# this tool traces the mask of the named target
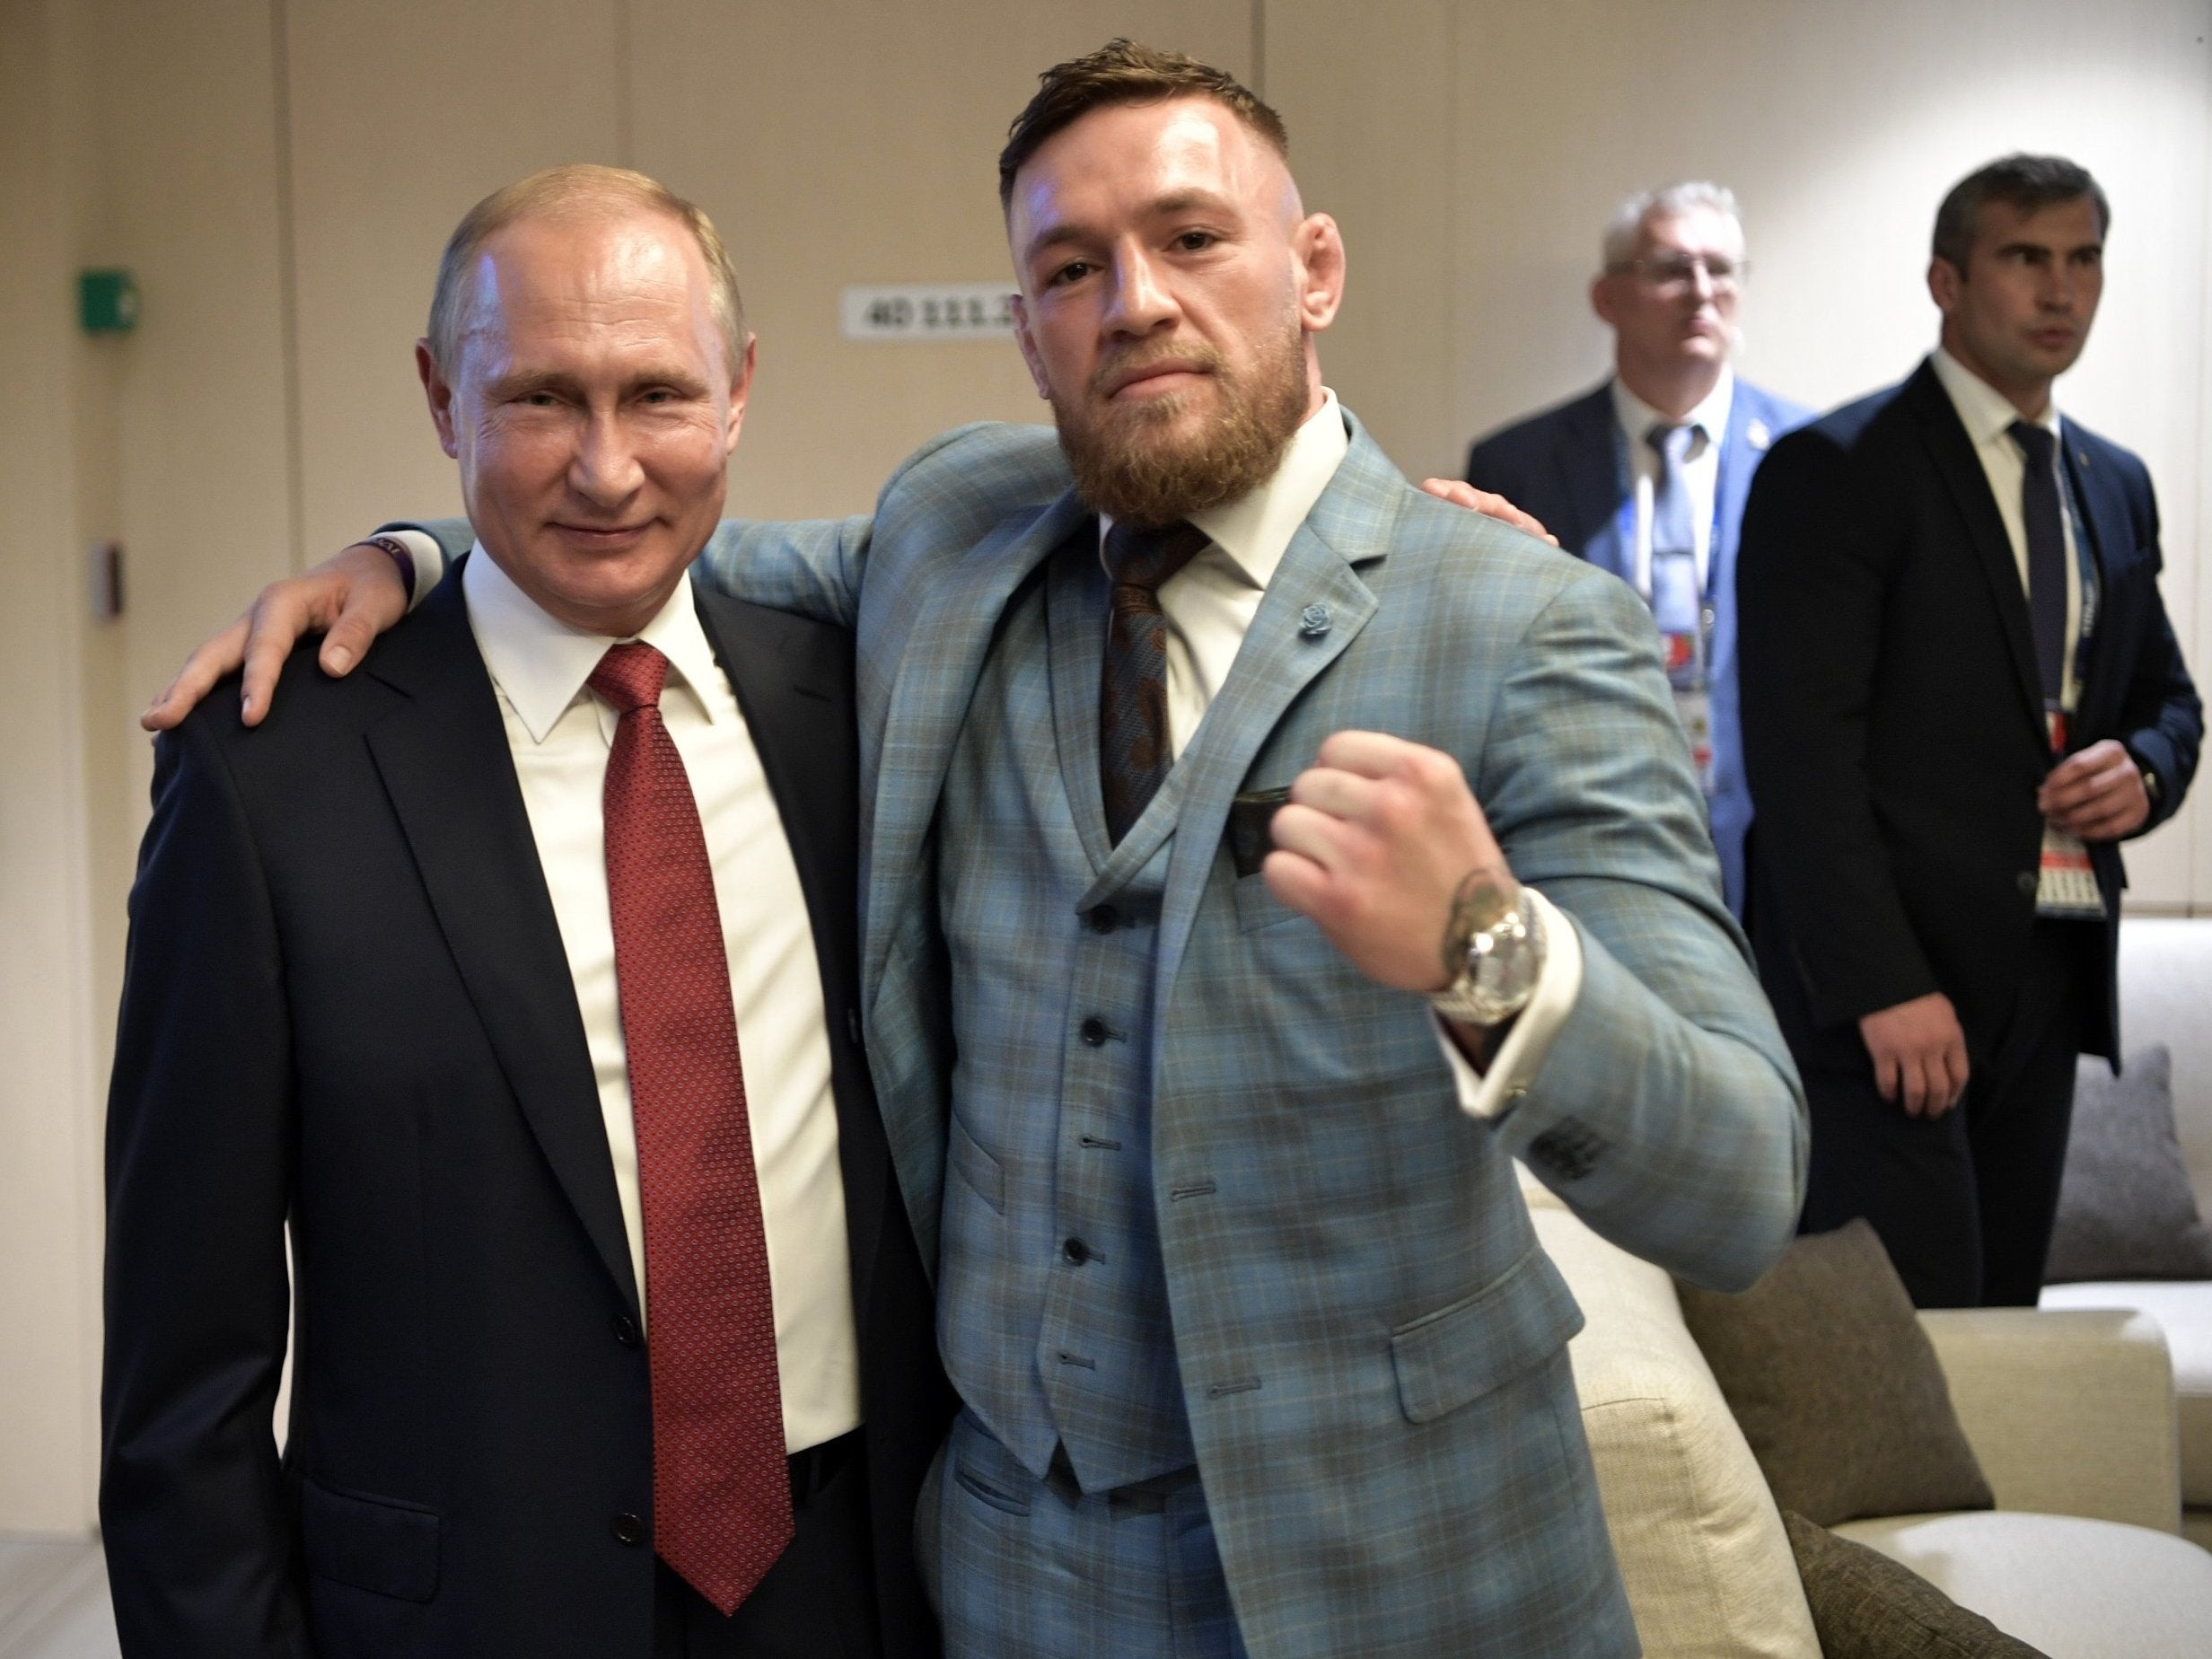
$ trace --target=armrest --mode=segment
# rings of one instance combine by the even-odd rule
[[[2180,1475],[2176,1405],[2170,1357],[2159,1327],[2145,1315],[2126,1311],[1997,1309],[1922,1312],[1918,1316],[1943,1366],[1954,1409],[2002,1509],[2052,1513],[2132,1523],[2171,1533],[2180,1531]]]

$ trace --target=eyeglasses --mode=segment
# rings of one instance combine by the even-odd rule
[[[1749,262],[1713,257],[1672,255],[1620,261],[1608,267],[1609,274],[1633,274],[1657,289],[1678,292],[1692,286],[1701,269],[1716,292],[1734,292],[1748,277],[1751,268]]]

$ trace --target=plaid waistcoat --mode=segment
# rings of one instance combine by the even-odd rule
[[[1099,779],[1099,685],[1107,609],[1093,522],[1086,518],[1010,604],[952,757],[938,812],[941,929],[962,979],[953,1014],[956,1050],[940,1305],[942,1345],[954,1384],[988,1427],[1040,1477],[1061,1444],[1084,1490],[1103,1491],[1189,1464],[1194,1458],[1175,1361],[1153,1196],[1151,1068],[1158,921],[1181,790],[1174,774],[1120,846],[1109,845]]]

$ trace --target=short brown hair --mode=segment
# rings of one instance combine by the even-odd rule
[[[1208,97],[1224,105],[1287,162],[1289,141],[1280,115],[1226,72],[1185,56],[1117,38],[1090,54],[1057,65],[1040,75],[1040,88],[1012,124],[998,162],[1002,211],[1010,206],[1015,175],[1047,140],[1093,110],[1117,105],[1154,103],[1188,96]]]
[[[2003,202],[2024,215],[2088,196],[2096,208],[2100,239],[2109,233],[2111,214],[2105,194],[2087,170],[2062,157],[2014,154],[1990,162],[1955,184],[1938,208],[1932,237],[1932,254],[1964,275],[1982,210],[1990,202]]]
[[[506,225],[534,216],[610,215],[626,211],[657,213],[679,221],[691,232],[703,256],[710,279],[709,307],[725,347],[727,371],[734,377],[743,363],[747,335],[742,298],[728,250],[704,211],[644,173],[586,162],[549,168],[496,190],[475,205],[453,231],[441,257],[426,333],[432,357],[446,375],[456,373],[469,309],[467,289],[471,268],[489,237]]]

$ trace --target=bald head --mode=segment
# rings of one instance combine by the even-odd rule
[[[663,219],[679,225],[697,247],[707,278],[707,302],[723,348],[725,364],[733,370],[745,360],[748,337],[736,276],[725,246],[705,212],[644,173],[601,165],[576,163],[544,170],[492,193],[470,210],[450,237],[440,261],[426,340],[430,355],[450,377],[458,373],[462,344],[479,317],[485,283],[496,281],[494,267],[486,258],[487,245],[505,228],[528,221],[568,225],[588,233],[624,221]]]

